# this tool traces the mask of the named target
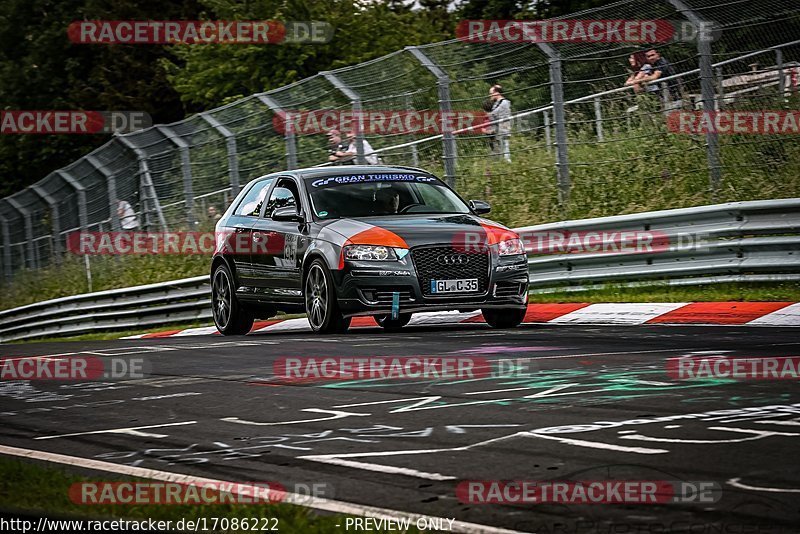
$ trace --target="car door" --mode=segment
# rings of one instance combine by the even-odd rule
[[[280,302],[297,303],[302,301],[301,291],[300,270],[303,250],[308,240],[305,236],[305,224],[294,221],[277,221],[272,218],[273,212],[278,208],[295,206],[299,214],[304,212],[297,183],[292,177],[280,177],[271,191],[260,216],[255,222],[252,229],[254,247],[251,256],[256,292],[266,295],[271,302]]]
[[[226,255],[232,260],[235,267],[239,288],[242,292],[252,292],[255,282],[251,260],[252,228],[262,210],[267,195],[275,181],[273,177],[255,183],[242,199],[226,222],[221,235],[217,235],[217,242],[223,240],[226,245]]]

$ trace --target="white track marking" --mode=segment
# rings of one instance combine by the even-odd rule
[[[124,475],[185,484],[231,484],[232,482],[186,475],[164,471],[118,464],[34,450],[4,446],[0,445],[0,453],[15,456],[40,460]],[[322,510],[334,513],[390,519],[407,518],[413,522],[430,516],[377,507],[363,505],[287,492],[282,502],[318,510]],[[465,534],[522,534],[522,532],[456,520],[453,524],[453,531]],[[236,483],[231,491],[239,491],[252,497],[254,490],[263,491],[263,488],[249,487]]]
[[[800,493],[800,489],[794,488],[778,488],[762,487],[746,485],[739,482],[742,478],[732,478],[727,481],[727,484],[742,489],[758,491],[777,493]]]
[[[596,323],[638,325],[687,305],[687,303],[598,303],[584,307],[551,320],[547,323],[556,324],[592,324]]]
[[[762,316],[745,324],[749,325],[784,326],[798,326],[800,323],[800,303],[795,303]]]
[[[429,473],[409,468],[389,466],[384,465],[346,460],[338,458],[326,458],[307,456],[302,459],[328,464],[341,466],[387,474],[395,474],[430,480],[441,481],[454,480],[458,477],[449,476],[438,473]]]
[[[670,452],[670,450],[649,448],[620,446],[618,445],[569,438],[565,438],[548,435],[537,434],[533,432],[529,432],[525,434],[530,437],[554,440],[564,444],[590,448],[601,449],[622,452],[644,454],[661,454]]]
[[[114,434],[125,434],[143,437],[155,437],[160,438],[167,437],[167,435],[151,433],[139,432],[143,429],[160,428],[174,426],[188,425],[197,423],[197,421],[187,421],[185,422],[171,423],[165,424],[122,428],[72,433],[49,436],[41,436],[32,439],[37,440],[43,440],[86,435],[111,433]]]
[[[305,412],[331,414],[331,417],[291,421],[269,422],[259,422],[244,420],[237,417],[233,417],[221,418],[222,421],[247,425],[262,426],[271,426],[295,424],[307,423],[333,420],[340,419],[352,416],[370,416],[371,414],[321,409],[315,408],[310,408],[301,410]]]

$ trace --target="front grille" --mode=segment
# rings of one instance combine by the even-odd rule
[[[467,251],[447,246],[440,247],[423,247],[412,249],[411,255],[418,274],[421,288],[424,296],[434,296],[431,292],[431,280],[468,279],[478,279],[478,293],[482,294],[487,292],[489,273],[489,254],[488,250],[478,251]],[[469,261],[465,264],[442,265],[437,259],[443,256],[465,256]],[[441,295],[451,297],[460,295],[456,293]]]
[[[399,300],[400,304],[409,304],[413,302],[412,291],[410,287],[402,287],[394,289],[377,288],[371,289],[361,289],[362,293],[367,301],[383,305],[391,306],[393,302],[393,294],[396,290],[399,294]]]
[[[515,297],[520,295],[522,291],[522,284],[517,282],[498,282],[495,286],[494,296],[499,297]]]

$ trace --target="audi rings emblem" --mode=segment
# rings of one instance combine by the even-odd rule
[[[469,263],[469,257],[464,254],[443,254],[436,257],[436,262],[443,265],[465,265]]]

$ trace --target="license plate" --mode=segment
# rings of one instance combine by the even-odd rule
[[[431,280],[431,293],[459,293],[478,292],[478,279],[459,279],[457,280]]]

